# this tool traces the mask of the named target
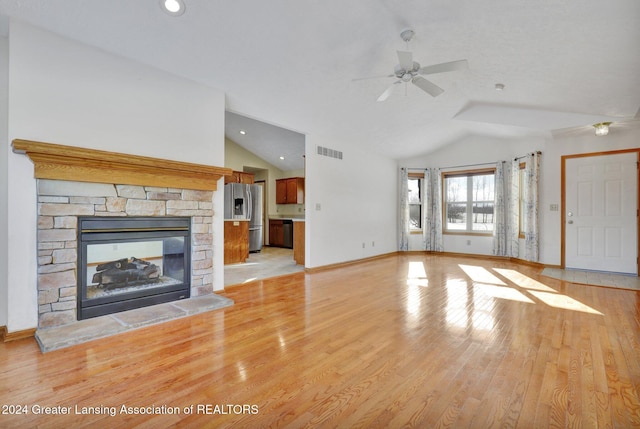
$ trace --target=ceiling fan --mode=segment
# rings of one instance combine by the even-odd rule
[[[421,65],[413,60],[413,54],[409,51],[397,51],[399,63],[394,67],[394,74],[356,79],[355,80],[388,77],[398,78],[378,97],[377,101],[384,101],[390,96],[398,84],[410,82],[435,98],[445,91],[430,81],[420,75],[426,75],[468,69],[468,63],[466,59],[432,65],[421,67]],[[412,39],[415,33],[410,29],[405,29],[400,35],[402,39],[408,44]]]

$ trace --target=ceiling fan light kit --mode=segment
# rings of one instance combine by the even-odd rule
[[[595,129],[595,135],[598,136],[606,136],[609,132],[609,127],[611,124],[611,122],[602,122],[593,125]]]
[[[415,33],[412,29],[406,29],[402,31],[400,35],[403,41],[407,42],[411,41]]]

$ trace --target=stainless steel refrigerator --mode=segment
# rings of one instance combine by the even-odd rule
[[[250,201],[250,191],[248,185],[237,183],[230,183],[224,186],[225,197],[224,206],[224,219],[249,219]]]
[[[224,219],[249,219],[249,252],[257,252],[262,249],[263,237],[263,202],[262,187],[259,185],[252,185],[236,183],[231,183],[224,186],[225,197],[224,206]]]
[[[250,221],[249,228],[249,252],[258,252],[262,249],[263,241],[263,203],[262,186],[254,184],[252,185],[245,185],[249,187],[250,200],[249,209],[249,216]]]

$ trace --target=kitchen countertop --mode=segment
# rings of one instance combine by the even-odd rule
[[[238,221],[249,221],[249,219],[224,219],[225,222]]]
[[[269,216],[269,219],[278,220],[285,220],[300,221],[304,221],[305,219],[304,217],[286,216]]]

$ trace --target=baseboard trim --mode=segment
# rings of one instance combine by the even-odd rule
[[[489,260],[503,260],[501,261],[509,260],[509,258],[504,256],[491,255],[477,254],[473,254],[457,252],[445,252],[425,251],[426,253],[436,255],[442,256],[459,257],[480,259]]]
[[[305,268],[305,273],[312,273],[347,266],[398,255],[425,255],[423,254],[443,256],[454,257],[474,258],[488,260],[496,260],[507,261],[542,269],[547,268],[561,268],[559,266],[529,261],[517,258],[505,256],[478,254],[474,254],[454,252],[441,252],[421,250],[412,250],[408,251],[397,251],[365,258],[327,265],[310,268]]]
[[[30,338],[35,336],[36,328],[24,330],[13,332],[8,332],[7,327],[5,326],[0,326],[0,339],[4,342],[9,342],[18,340],[26,338]]]
[[[520,264],[529,266],[542,269],[549,267],[550,268],[554,267],[556,266],[550,265],[549,265],[538,262],[529,261],[517,258],[510,257],[509,260]]]
[[[354,260],[332,264],[315,267],[309,268],[305,268],[305,273],[314,273],[327,270],[363,263],[386,258],[397,255],[401,252],[395,251],[388,253]]]
[[[401,254],[430,254],[435,255],[456,257],[473,258],[489,260],[498,260],[507,261],[542,269],[547,268],[563,268],[559,265],[546,264],[538,262],[534,262],[518,258],[506,256],[489,255],[481,254],[472,254],[456,252],[443,252],[412,250],[414,251],[397,252]]]

